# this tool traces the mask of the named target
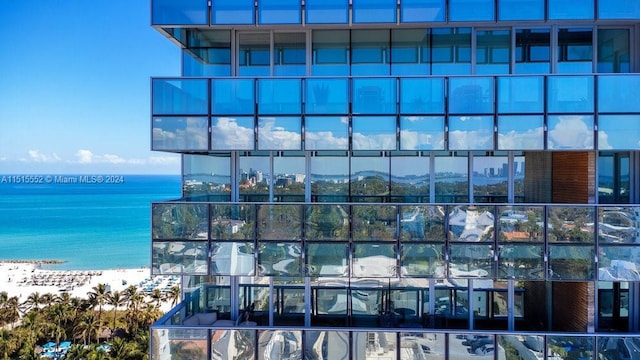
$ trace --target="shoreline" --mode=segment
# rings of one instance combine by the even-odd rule
[[[56,265],[65,264],[69,261],[50,259],[39,260],[25,259],[0,259],[0,263],[15,264],[22,264],[45,265]]]

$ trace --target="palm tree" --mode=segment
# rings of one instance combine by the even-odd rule
[[[101,327],[102,321],[102,309],[106,301],[109,292],[106,287],[106,284],[99,284],[91,289],[94,291],[88,293],[90,300],[97,304],[99,308],[98,313],[98,320],[99,326],[97,334],[101,334],[100,333],[102,329]]]
[[[0,323],[5,323],[12,324],[20,319],[20,303],[16,295],[11,297],[7,298],[4,302],[0,303]]]
[[[39,292],[34,292],[29,295],[23,303],[23,310],[26,312],[32,310],[38,310],[42,304],[42,298]]]
[[[120,292],[116,291],[115,291],[107,295],[107,302],[108,304],[113,306],[113,325],[112,329],[115,330],[116,328],[117,313],[118,307],[119,307],[125,304],[125,300],[123,296],[121,296]]]
[[[40,312],[36,310],[34,310],[26,313],[23,317],[21,323],[19,327],[24,329],[23,342],[28,343],[35,344],[39,338],[41,338],[44,334],[44,330],[42,324],[44,321]]]
[[[68,350],[65,358],[70,359],[86,359],[90,351],[89,347],[85,346],[87,345],[74,344]]]
[[[134,343],[130,343],[119,337],[115,337],[111,342],[111,346],[109,348],[109,356],[113,359],[120,359],[124,360],[129,359],[134,359],[140,353]]]
[[[16,340],[12,335],[10,331],[6,329],[0,329],[0,354],[3,360],[9,360],[12,354],[17,350],[19,345]]]
[[[51,306],[52,304],[56,302],[56,296],[50,293],[47,293],[42,295],[40,300],[41,304],[43,304],[47,307]]]
[[[180,301],[181,297],[180,287],[176,285],[173,285],[169,290],[167,294],[167,300],[171,300],[171,306],[172,308]]]
[[[160,303],[164,300],[164,296],[161,291],[160,289],[156,288],[150,293],[152,294],[149,295],[153,302],[155,302],[156,307],[160,308]]]

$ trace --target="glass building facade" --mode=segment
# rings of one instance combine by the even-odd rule
[[[640,359],[640,37],[640,0],[151,0],[151,25],[182,50],[182,77],[151,79],[151,149],[182,154],[183,197],[152,204],[152,274],[177,275],[182,279],[183,301],[151,327],[151,359],[470,359]]]

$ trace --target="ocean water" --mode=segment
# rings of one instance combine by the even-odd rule
[[[78,175],[46,178],[27,178],[18,176],[0,175],[0,259],[41,260],[62,260],[65,264],[46,266],[53,269],[75,270],[146,267],[150,265],[151,244],[150,239],[151,214],[150,205],[151,201],[160,201],[178,198],[180,194],[180,175],[119,175],[111,178],[111,182],[107,183],[108,177],[82,178]],[[65,178],[70,182],[64,183]]]

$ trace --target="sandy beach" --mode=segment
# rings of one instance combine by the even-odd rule
[[[0,292],[7,292],[9,297],[16,296],[22,303],[31,294],[35,292],[42,294],[50,293],[56,295],[66,292],[72,297],[87,298],[93,287],[104,283],[110,291],[121,291],[134,284],[139,290],[148,294],[156,288],[166,292],[171,287],[179,284],[178,278],[169,276],[157,276],[151,277],[149,268],[98,270],[56,270],[42,269],[40,265],[30,262],[0,262]],[[163,311],[169,310],[170,306],[166,301],[161,307]]]

